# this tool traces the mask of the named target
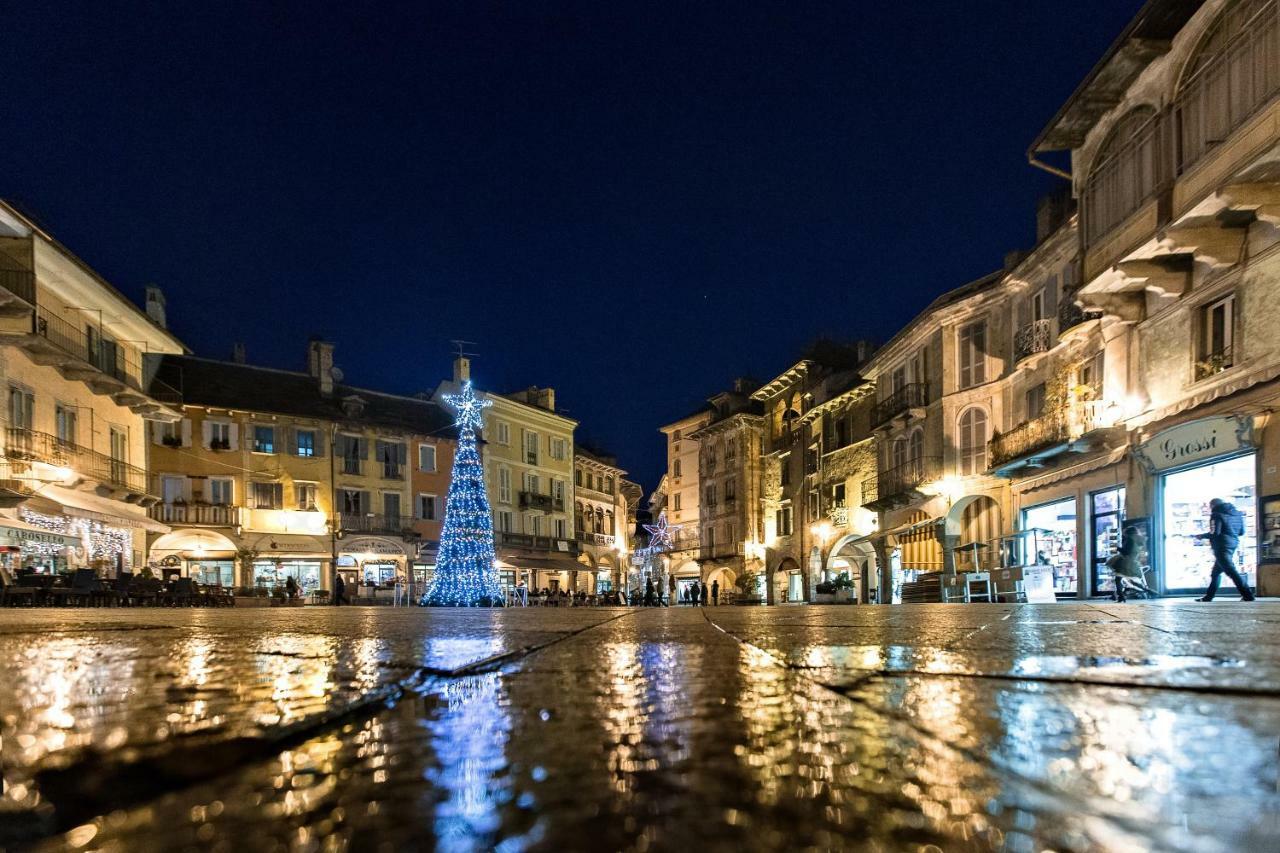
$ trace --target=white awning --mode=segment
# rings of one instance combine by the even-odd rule
[[[168,526],[154,521],[147,517],[145,510],[132,504],[100,497],[92,494],[51,484],[40,488],[39,496],[59,504],[66,515],[91,519],[109,525],[144,529],[156,533],[168,533],[172,529]]]

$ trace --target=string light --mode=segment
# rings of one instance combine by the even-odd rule
[[[421,601],[424,606],[485,606],[500,603],[502,594],[495,569],[494,536],[482,465],[477,448],[476,429],[483,426],[483,410],[493,403],[475,396],[470,382],[463,384],[462,394],[444,396],[444,401],[457,412],[456,424],[460,432],[446,503],[445,516],[436,568],[431,584]]]

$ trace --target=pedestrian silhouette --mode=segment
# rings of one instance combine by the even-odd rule
[[[1229,577],[1239,592],[1243,601],[1253,601],[1255,597],[1233,564],[1233,556],[1239,542],[1239,537],[1245,532],[1243,515],[1230,503],[1218,498],[1210,500],[1210,528],[1208,532],[1197,534],[1195,538],[1208,540],[1215,559],[1208,588],[1198,601],[1209,602],[1215,598],[1223,573]]]
[[[714,605],[718,606],[719,586],[718,579],[711,584],[711,596],[713,604]]]
[[[701,606],[706,607],[708,603],[709,593],[708,585],[704,582],[701,587],[700,596],[700,602]]]

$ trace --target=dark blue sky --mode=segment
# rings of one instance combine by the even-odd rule
[[[330,337],[349,382],[407,393],[432,388],[449,371],[450,338],[476,341],[476,382],[495,391],[551,384],[587,439],[608,447],[649,490],[662,470],[664,448],[656,429],[743,373],[768,379],[817,334],[885,339],[937,294],[997,267],[1005,250],[1032,242],[1035,199],[1056,181],[1025,164],[1025,148],[1141,4],[1138,0],[838,3],[479,2],[456,3],[314,4],[18,4],[6,12],[3,195],[29,207],[62,240],[133,297],[154,281],[168,293],[171,327],[199,354],[227,358],[233,341],[246,341],[251,362],[301,369],[308,335]]]

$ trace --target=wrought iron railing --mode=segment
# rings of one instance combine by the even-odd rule
[[[1076,304],[1070,296],[1064,296],[1058,305],[1058,329],[1060,335],[1067,330],[1091,320],[1096,319],[1100,316],[1100,312],[1090,310],[1088,311]]]
[[[509,532],[496,532],[494,541],[499,545],[537,551],[544,551],[576,556],[579,552],[578,543],[574,540],[538,535]]]
[[[877,489],[879,498],[888,498],[909,493],[930,481],[937,479],[941,476],[941,457],[918,457],[901,463],[880,473],[878,478]]]
[[[729,558],[741,556],[745,553],[745,542],[727,542],[710,545],[702,545],[699,549],[699,559],[706,559]]]
[[[1217,351],[1205,355],[1195,362],[1194,377],[1196,381],[1208,378],[1226,370],[1233,365],[1233,348],[1230,344]]]
[[[384,534],[399,535],[412,530],[415,519],[408,516],[377,514],[339,513],[335,518],[338,528],[346,533],[365,534]]]
[[[877,427],[912,408],[922,408],[928,405],[929,399],[929,390],[927,381],[907,384],[891,393],[882,400],[876,403],[872,410],[872,424]]]
[[[1052,321],[1047,318],[1033,321],[1016,331],[1014,339],[1015,361],[1020,361],[1034,354],[1047,352],[1051,348],[1053,341]]]
[[[238,506],[205,504],[196,502],[186,503],[157,503],[149,509],[149,516],[154,520],[167,524],[222,526],[232,527],[243,523],[242,514],[244,509]]]
[[[9,459],[43,463],[60,468],[66,468],[78,475],[100,482],[113,484],[141,494],[146,491],[147,479],[144,469],[46,433],[10,426],[6,431],[6,453]]]
[[[564,501],[551,495],[528,491],[519,491],[519,507],[523,510],[537,510],[547,512],[564,510]]]
[[[992,465],[997,466],[1069,440],[1068,422],[1064,414],[1059,412],[1047,414],[1043,416],[1023,423],[1005,433],[994,436],[987,445]]]

